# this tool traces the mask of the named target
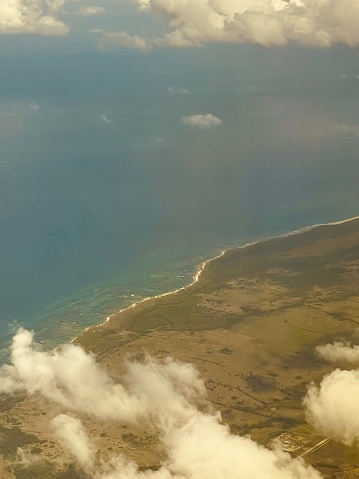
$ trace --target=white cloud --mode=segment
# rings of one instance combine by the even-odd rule
[[[359,446],[359,372],[358,368],[359,362],[359,346],[353,346],[349,343],[339,342],[335,343],[317,347],[317,352],[326,360],[333,363],[342,364],[343,363],[354,368],[350,370],[337,369],[324,377],[318,387],[313,383],[309,386],[307,394],[304,400],[304,404],[306,408],[307,419],[313,426],[326,435],[331,435],[346,445],[354,445]]]
[[[39,110],[40,108],[40,107],[37,103],[33,102],[30,105],[30,109],[34,111]]]
[[[345,363],[359,366],[359,345],[351,345],[351,343],[346,343],[339,341],[332,344],[328,344],[323,346],[318,346],[316,349],[317,353],[324,359],[329,362],[338,364],[339,363]]]
[[[51,420],[51,425],[54,430],[55,434],[63,445],[63,446],[69,450],[83,468],[89,468],[93,465],[95,449],[91,443],[82,425],[81,421],[65,414],[60,414]]]
[[[137,35],[131,35],[124,31],[118,32],[108,32],[104,33],[104,39],[108,41],[113,44],[124,47],[129,48],[141,50],[146,50],[150,47],[148,42],[143,38]]]
[[[188,94],[189,92],[188,90],[182,87],[177,87],[177,88],[170,86],[168,87],[168,91],[169,93],[178,94]]]
[[[104,115],[106,114],[102,114],[101,117],[101,118],[104,122],[111,123],[112,123],[110,119],[109,118]]]
[[[94,16],[100,14],[106,13],[106,11],[103,7],[97,6],[83,6],[78,10],[77,14],[81,16]]]
[[[51,423],[57,436],[78,463],[95,479],[211,479],[221,477],[228,479],[257,479],[262,476],[268,479],[320,479],[321,475],[312,467],[306,465],[302,459],[294,459],[278,447],[271,450],[257,444],[248,437],[233,436],[226,425],[222,424],[220,413],[205,412],[205,391],[204,382],[193,365],[177,362],[170,358],[161,363],[148,358],[144,364],[136,362],[127,364],[127,374],[123,377],[122,384],[115,383],[95,362],[94,357],[75,345],[66,345],[56,351],[46,352],[38,350],[32,341],[33,334],[21,328],[14,337],[11,352],[12,366],[2,367],[0,371],[0,387],[3,393],[4,378],[13,384],[13,389],[24,388],[29,394],[39,393],[67,409],[94,416],[100,419],[110,418],[125,421],[134,420],[140,413],[157,428],[162,445],[161,449],[166,451],[161,467],[157,470],[140,471],[135,463],[127,461],[124,456],[113,456],[107,461],[104,456],[96,457],[94,447],[79,419],[63,414],[58,415]]]
[[[153,41],[157,45],[168,45],[176,47],[197,46],[212,42],[247,43],[255,43],[266,46],[275,45],[283,45],[289,41],[294,41],[301,44],[328,47],[334,44],[344,44],[355,47],[359,45],[359,2],[355,0],[261,0],[200,0],[191,2],[187,0],[134,0],[141,10],[152,12],[167,20],[170,30],[168,34]]]
[[[143,412],[144,405],[134,397],[127,393],[122,386],[113,382],[96,364],[93,356],[85,353],[82,349],[70,344],[66,345],[54,352],[45,352],[37,350],[33,345],[33,333],[20,328],[14,337],[11,348],[11,365],[3,365],[0,369],[0,392],[9,393],[19,390],[24,390],[31,394],[38,392],[50,400],[69,410],[80,411],[89,415],[95,415],[100,418],[129,418],[133,419]]]
[[[187,0],[132,0],[141,10],[152,12],[168,22],[169,32],[160,38],[146,39],[138,35],[131,35],[124,31],[106,33],[107,40],[122,46],[146,50],[154,46],[168,46],[181,47],[198,46],[213,42],[236,43],[254,43],[267,46],[274,45],[284,45],[290,40],[301,44],[328,47],[338,43],[354,47],[359,45],[359,2],[355,0],[204,0],[191,1]],[[0,34],[29,33],[44,35],[63,35],[69,32],[68,26],[58,18],[57,11],[67,0],[0,0]],[[80,8],[77,14],[87,16],[105,13],[105,8],[95,5],[88,5]]]
[[[222,120],[217,117],[213,115],[208,113],[209,114],[200,114],[187,116],[183,116],[181,119],[182,123],[186,125],[196,127],[202,129],[209,129],[213,127],[219,126],[222,124]]]
[[[326,435],[332,435],[337,439],[347,445],[359,444],[359,370],[345,370],[337,369],[322,379],[319,386],[312,384],[309,388],[304,403],[307,409],[307,419],[313,426]]]
[[[57,11],[63,4],[66,0],[1,0],[0,5],[0,34],[27,34],[50,35],[64,35],[68,33],[69,29],[64,23],[55,16]]]

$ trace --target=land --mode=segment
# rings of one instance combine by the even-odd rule
[[[209,401],[218,409],[234,434],[250,434],[253,439],[266,446],[277,437],[293,456],[299,456],[324,438],[307,424],[302,403],[308,384],[312,381],[319,383],[322,377],[334,368],[316,356],[315,347],[337,339],[351,339],[359,323],[359,219],[339,224],[321,226],[302,233],[268,240],[248,247],[229,250],[221,257],[208,263],[197,282],[175,294],[149,300],[113,316],[103,325],[86,330],[74,341],[96,355],[98,362],[115,378],[122,374],[124,358],[142,359],[148,353],[160,360],[170,355],[178,360],[193,363],[206,381]],[[0,478],[81,478],[81,473],[75,470],[72,459],[51,436],[48,423],[60,410],[39,396],[17,396],[0,399],[0,444],[2,456],[0,463]],[[86,429],[95,438],[101,451],[124,453],[143,468],[158,467],[163,455],[156,433],[145,425],[127,426],[112,422],[105,423],[84,418]],[[306,455],[306,462],[313,464],[326,478],[347,479],[359,476],[359,450],[328,441],[323,447]],[[27,469],[15,459],[18,446],[41,457],[41,461]]]

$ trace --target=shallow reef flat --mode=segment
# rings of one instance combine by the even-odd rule
[[[95,354],[99,363],[114,377],[122,375],[124,358],[143,359],[147,353],[160,360],[168,356],[194,364],[206,382],[209,400],[235,434],[250,436],[265,446],[278,437],[293,456],[298,456],[323,439],[306,421],[302,400],[311,381],[318,382],[334,368],[315,355],[316,346],[339,339],[351,339],[359,323],[359,219],[341,223],[321,226],[296,234],[275,238],[246,247],[228,250],[224,255],[207,264],[196,283],[174,294],[150,299],[115,315],[103,324],[85,331],[73,341]],[[27,397],[20,396],[10,399],[2,398],[0,420],[3,459],[0,468],[3,479],[25,477],[24,468],[13,460],[18,446],[41,455],[42,460],[31,473],[32,479],[43,477],[77,477],[71,458],[54,440],[49,429],[49,419],[59,412],[55,407],[37,396]],[[86,418],[85,424],[90,436],[95,437],[99,450],[123,453],[137,462],[141,468],[158,467],[163,456],[156,433],[145,424],[126,426],[109,421],[105,423]],[[306,455],[306,461],[321,471],[324,477],[342,479],[353,478],[359,469],[359,456],[354,449],[330,441],[322,447]],[[59,468],[57,460],[60,456],[66,459]]]

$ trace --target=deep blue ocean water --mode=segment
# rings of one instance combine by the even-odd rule
[[[226,246],[240,245],[314,224],[334,221],[358,215],[359,207],[359,120],[358,115],[359,67],[355,52],[346,49],[308,50],[303,48],[263,49],[247,46],[214,46],[190,51],[163,50],[146,53],[68,51],[60,54],[41,50],[36,54],[2,55],[0,75],[0,332],[3,344],[20,325],[35,328],[40,339],[50,344],[70,339],[88,325],[103,321],[109,314],[147,296],[172,290],[189,283],[199,263],[215,255]],[[210,112],[223,120],[222,126],[208,130],[195,129],[181,124],[181,116]],[[169,93],[169,86],[188,89],[188,94]]]

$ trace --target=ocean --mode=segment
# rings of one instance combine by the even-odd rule
[[[359,142],[357,110],[359,84],[355,52],[344,50],[319,51],[296,47],[269,49],[237,46],[215,46],[187,51],[119,52],[81,51],[56,53],[42,49],[31,55],[2,56],[0,75],[0,339],[3,347],[20,325],[35,329],[38,340],[51,346],[71,339],[87,326],[101,322],[110,314],[148,296],[167,292],[190,283],[199,264],[227,247],[240,245],[289,232],[309,225],[340,220],[358,215]],[[180,118],[187,115],[212,113],[222,120],[222,125],[205,130],[184,125]]]

